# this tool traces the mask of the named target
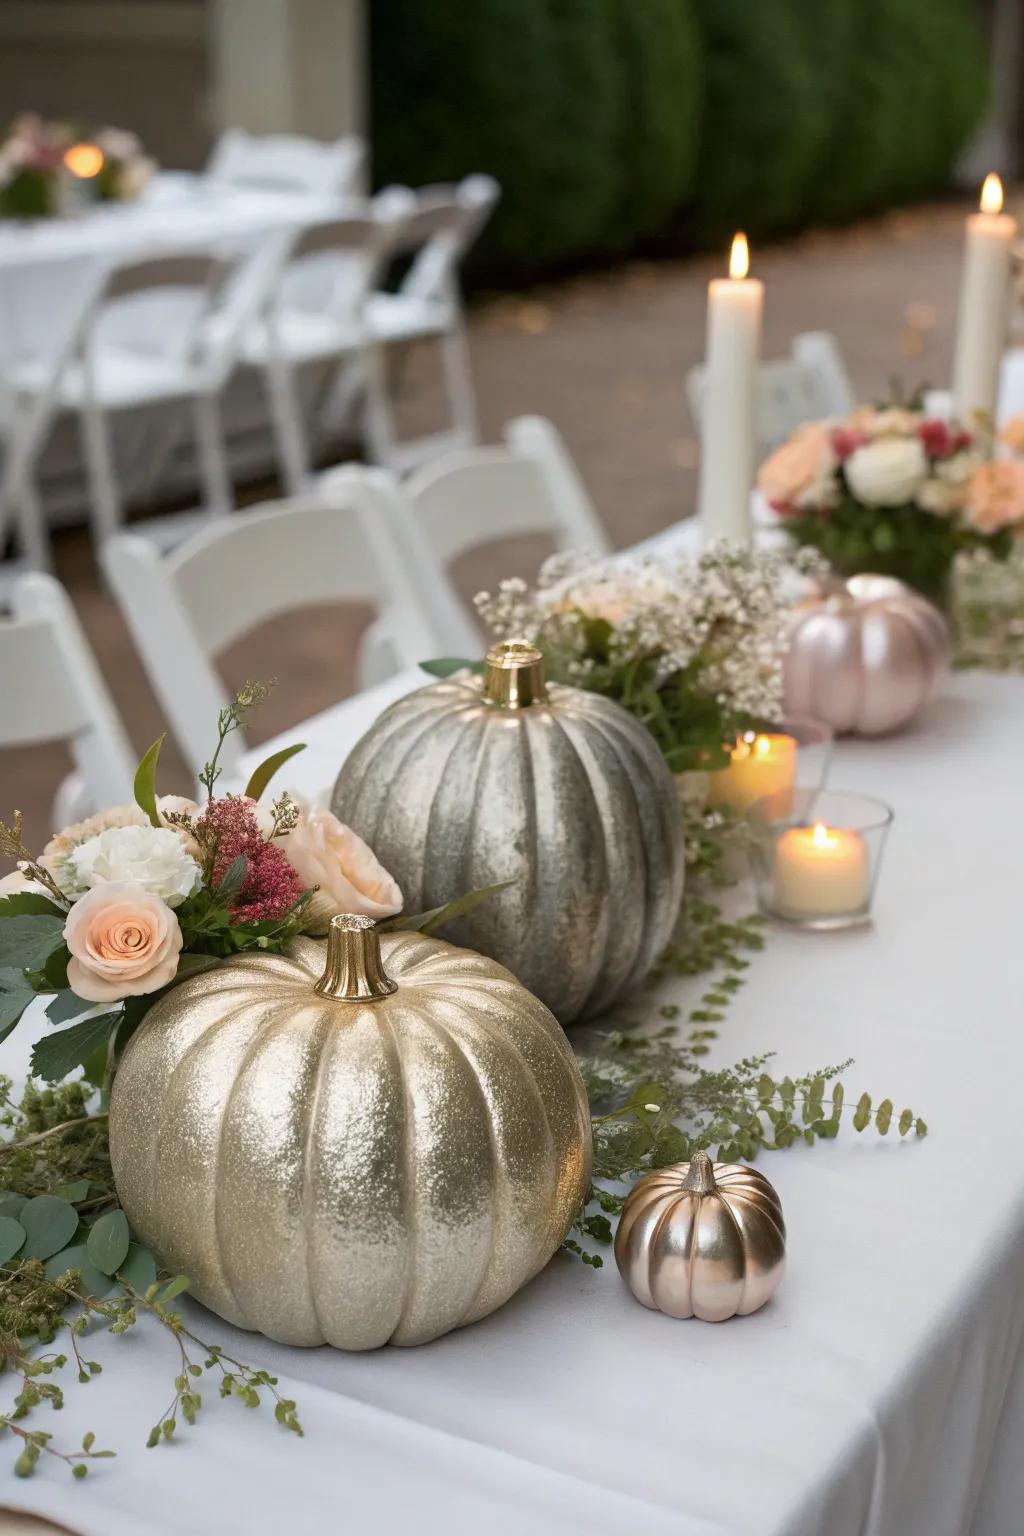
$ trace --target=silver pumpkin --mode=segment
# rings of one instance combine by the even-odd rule
[[[367,917],[335,917],[327,942],[298,939],[287,955],[244,955],[182,983],[155,1005],[125,1051],[110,1101],[110,1151],[118,1195],[133,1228],[171,1270],[188,1275],[196,1298],[232,1323],[289,1344],[362,1350],[385,1344],[419,1344],[494,1311],[544,1266],[562,1242],[588,1185],[593,1148],[586,1094],[572,1051],[552,1015],[495,962],[416,933],[378,934]]]
[[[771,1183],[754,1168],[737,1164],[713,1164],[705,1152],[697,1151],[690,1162],[666,1167],[641,1178],[626,1199],[616,1234],[614,1251],[618,1267],[635,1298],[647,1307],[674,1317],[718,1322],[754,1312],[767,1302],[781,1279],[784,1267],[786,1235],[780,1200]]]
[[[789,651],[785,661],[785,704],[790,712],[807,713],[828,723],[838,733],[872,736],[893,732],[908,722],[928,700],[950,661],[949,627],[939,609],[894,577],[859,574],[799,606],[796,612]]]
[[[401,886],[408,910],[432,909],[474,889],[510,880],[511,886],[448,927],[453,940],[498,959],[565,1024],[599,1014],[646,975],[669,940],[678,914],[684,882],[684,837],[674,781],[650,733],[620,706],[594,693],[544,683],[541,652],[519,642],[505,642],[488,652],[484,677],[456,678],[424,688],[393,704],[355,747],[337,779],[331,809],[369,844]]]

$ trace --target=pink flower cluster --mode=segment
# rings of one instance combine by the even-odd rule
[[[215,850],[210,884],[216,889],[240,856],[248,863],[245,879],[231,906],[232,914],[239,924],[281,919],[293,906],[303,891],[302,882],[283,851],[272,842],[265,839],[249,802],[239,796],[210,801],[195,824],[197,837],[204,846],[214,845]]]

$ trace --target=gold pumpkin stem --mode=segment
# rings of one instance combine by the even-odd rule
[[[491,702],[502,707],[516,709],[547,701],[542,654],[535,646],[520,640],[499,642],[487,652],[484,690],[486,698]]]
[[[699,1150],[692,1155],[687,1172],[681,1183],[682,1188],[702,1196],[713,1194],[718,1189],[714,1175],[712,1162],[705,1151]]]
[[[353,914],[339,914],[332,919],[327,938],[327,953],[324,973],[313,989],[317,994],[340,1001],[369,1000],[389,996],[397,990],[397,985],[386,973],[382,959],[379,934],[372,918]]]

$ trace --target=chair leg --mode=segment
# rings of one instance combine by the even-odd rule
[[[368,456],[374,462],[388,468],[393,468],[397,457],[398,439],[387,380],[387,348],[381,344],[368,348],[364,361],[365,395],[364,431]]]
[[[281,360],[272,358],[267,365],[265,375],[278,452],[279,464],[286,491],[290,495],[296,495],[309,486],[311,476],[308,451],[303,427],[294,371]]]
[[[458,324],[452,329],[445,332],[440,341],[442,368],[447,391],[453,427],[457,435],[469,446],[479,443],[479,426],[466,337],[462,325]]]
[[[196,396],[193,407],[199,472],[205,508],[212,516],[225,515],[232,510],[234,503],[233,486],[228,466],[220,417],[218,400],[212,395]]]
[[[118,532],[122,522],[122,512],[115,476],[112,450],[107,422],[102,409],[90,402],[82,406],[80,417],[83,445],[89,483],[93,532],[97,543],[103,543]]]
[[[30,569],[46,571],[52,569],[52,551],[43,508],[36,484],[29,467],[25,466],[17,479],[15,494],[15,513],[20,547]]]

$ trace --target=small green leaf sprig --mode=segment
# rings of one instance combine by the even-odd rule
[[[609,1218],[618,1215],[626,1197],[620,1188],[653,1169],[688,1160],[699,1149],[714,1149],[716,1161],[754,1161],[760,1153],[837,1137],[846,1105],[842,1076],[853,1060],[811,1071],[800,1077],[775,1077],[767,1069],[772,1052],[747,1057],[725,1068],[710,1070],[704,1062],[750,965],[750,956],[765,945],[757,915],[729,922],[712,892],[730,883],[730,855],[744,836],[743,824],[722,811],[689,806],[684,810],[690,859],[681,938],[668,948],[651,980],[654,987],[669,977],[711,977],[684,1020],[678,1004],[664,1004],[658,1010],[665,1026],[651,1034],[625,1029],[594,1031],[576,1048],[590,1104],[594,1143],[594,1173],[591,1187],[564,1248],[592,1267],[601,1267],[603,1259],[583,1245],[588,1240],[607,1246],[614,1234]],[[896,1111],[890,1097],[876,1104],[866,1091],[859,1099],[850,1121],[858,1133],[872,1125],[884,1137],[892,1128]],[[900,1136],[926,1136],[927,1124],[911,1108],[904,1108],[894,1121]]]

